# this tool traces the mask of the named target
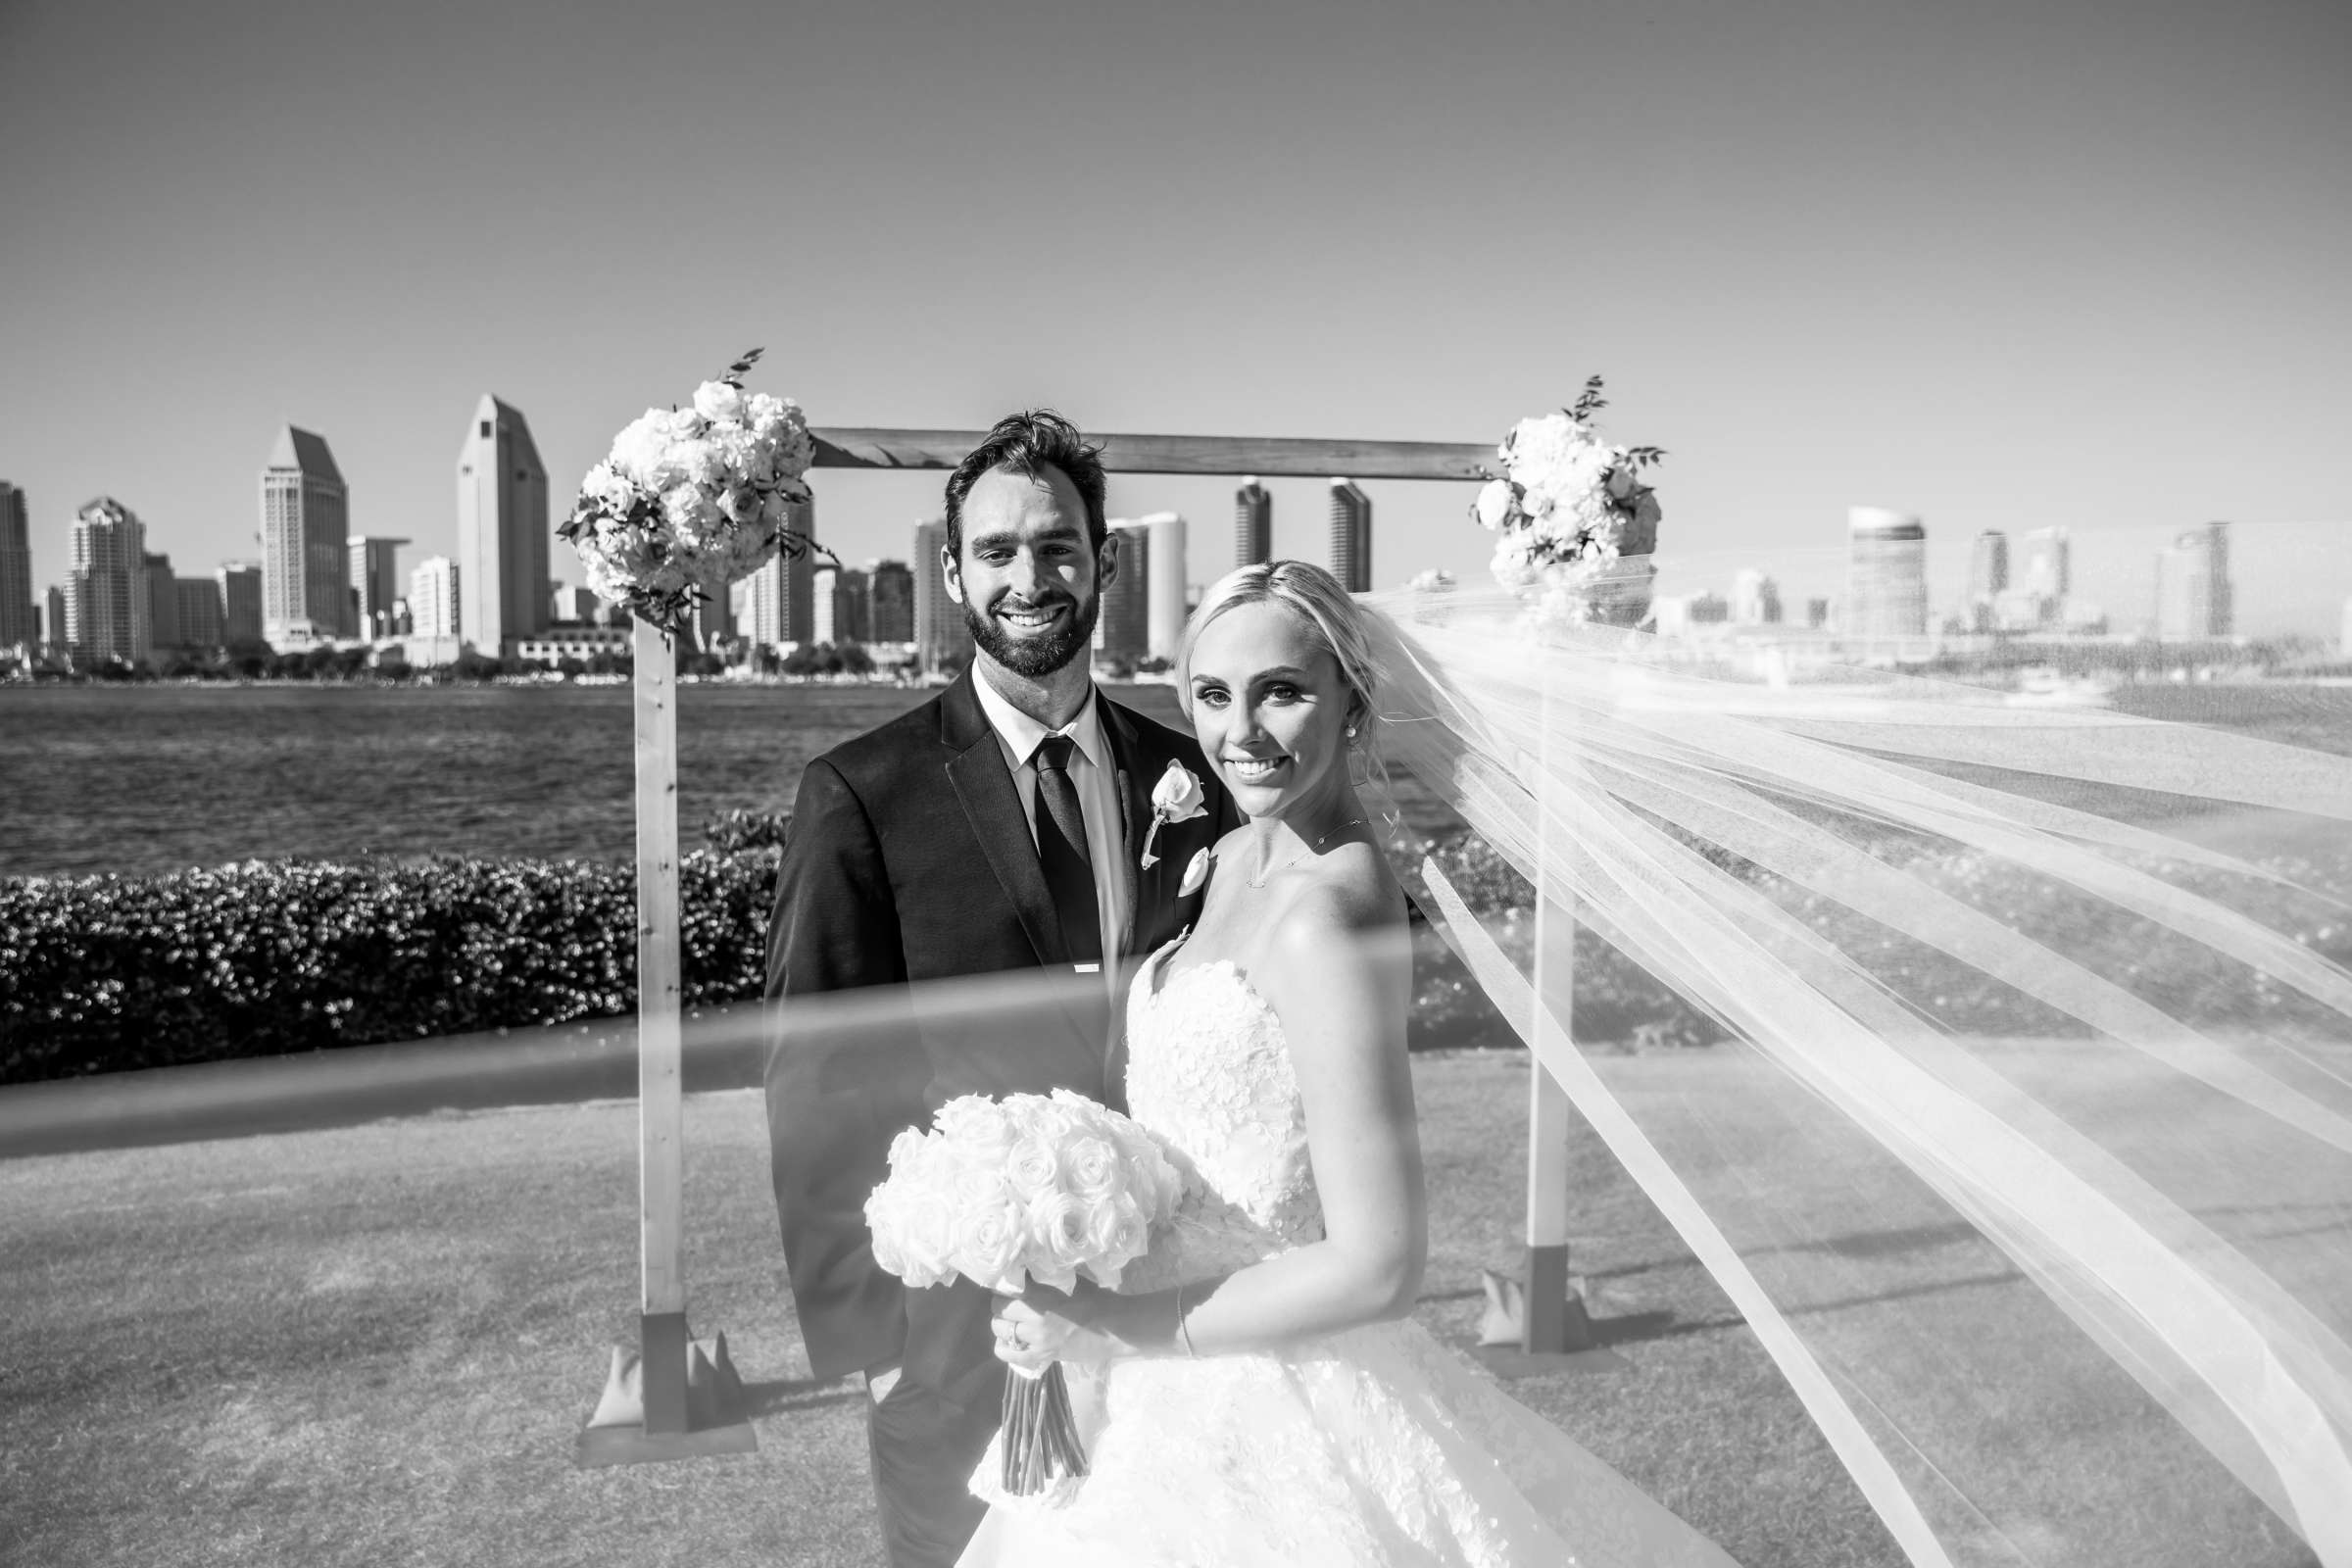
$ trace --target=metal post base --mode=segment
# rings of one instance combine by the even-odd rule
[[[709,1348],[688,1338],[683,1313],[643,1314],[638,1353],[613,1347],[606,1390],[576,1445],[575,1463],[581,1467],[652,1462],[715,1454],[757,1451],[756,1433],[745,1415],[745,1390],[728,1354],[723,1334],[715,1335]]]

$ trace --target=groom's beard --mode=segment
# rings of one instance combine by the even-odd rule
[[[1071,612],[1057,631],[1047,637],[1017,638],[1005,630],[993,613],[979,610],[967,601],[963,607],[964,616],[977,647],[1012,674],[1035,680],[1058,670],[1089,650],[1101,606],[1100,592],[1081,600],[1070,599]]]

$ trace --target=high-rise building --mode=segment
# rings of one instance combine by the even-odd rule
[[[869,640],[869,576],[858,568],[825,566],[814,570],[812,582],[812,620],[815,641],[824,645],[861,644]]]
[[[1345,476],[1331,479],[1329,543],[1330,568],[1343,587],[1351,593],[1369,592],[1372,580],[1372,503],[1363,491]]]
[[[142,557],[140,591],[145,596],[150,659],[160,659],[165,653],[183,647],[184,641],[179,618],[175,577],[168,555],[149,552]]]
[[[1685,613],[1690,624],[1724,624],[1732,618],[1732,604],[1717,594],[1702,593],[1690,597]]]
[[[2157,633],[2162,639],[2194,641],[2226,637],[2232,633],[2233,606],[2228,566],[2227,523],[2218,522],[2180,533],[2172,547],[2159,553],[2157,564]]]
[[[204,577],[177,577],[172,584],[181,647],[208,650],[225,646],[227,640],[220,587],[216,579]]]
[[[2229,636],[2234,633],[2234,592],[2230,573],[2228,534],[2230,524],[2223,519],[2207,522],[2204,530],[2207,540],[2209,569],[2212,573],[2211,615],[2215,636]]]
[[[272,644],[305,645],[353,634],[348,588],[348,490],[324,440],[316,434],[289,425],[282,428],[261,476],[265,638]]]
[[[264,572],[260,565],[249,563],[227,563],[217,568],[216,577],[221,598],[224,643],[232,647],[264,643],[266,626]]]
[[[460,564],[447,557],[437,556],[425,559],[412,571],[408,596],[413,635],[418,638],[455,639],[465,635],[461,595],[464,571]]]
[[[380,639],[393,635],[394,607],[406,587],[397,570],[398,550],[410,543],[409,539],[380,536],[359,536],[350,538],[348,548],[349,586],[356,595],[356,636]]]
[[[1735,574],[1731,604],[1731,618],[1734,623],[1745,626],[1757,626],[1780,623],[1783,617],[1783,606],[1776,581],[1758,568],[1743,568]]]
[[[1179,648],[1187,616],[1189,524],[1180,514],[1164,511],[1139,519],[1148,532],[1144,543],[1149,557],[1149,599],[1148,657],[1173,660]]]
[[[148,662],[152,653],[144,576],[144,527],[135,514],[113,498],[101,496],[84,505],[75,515],[66,608],[68,643],[77,663],[97,664],[118,660],[128,665]]]
[[[942,560],[948,537],[945,519],[920,521],[915,528],[912,570],[914,640],[920,668],[936,669],[947,663],[962,663],[970,659],[973,649],[972,636],[961,607],[948,595]]]
[[[1924,526],[1918,516],[1873,507],[1849,508],[1849,570],[1840,630],[1845,637],[1866,641],[1924,637],[1928,628]]]
[[[794,648],[815,644],[815,575],[818,562],[812,551],[804,550],[797,558],[787,559],[780,552],[766,561],[746,582],[744,634],[756,647]],[[815,540],[814,499],[790,504],[784,526]]]
[[[869,569],[868,619],[869,640],[876,643],[910,643],[915,640],[914,574],[906,563],[893,560],[874,561]]]
[[[551,612],[552,622],[573,625],[586,625],[594,620],[600,602],[598,596],[590,588],[558,584],[554,591]]]
[[[1235,501],[1235,552],[1234,564],[1236,568],[1267,562],[1272,559],[1272,502],[1270,494],[1255,476],[1244,476]]]
[[[11,482],[0,480],[0,646],[34,645],[36,637],[27,510],[24,490]]]
[[[2067,529],[2059,525],[2030,530],[2021,536],[2018,564],[2013,586],[2047,601],[2054,607],[2071,593],[2071,547]]]
[[[2007,536],[2001,530],[1986,529],[1981,532],[1973,543],[1968,585],[1968,617],[1972,630],[1981,632],[1992,630],[1995,623],[1994,606],[1998,598],[2009,586],[2009,553]]]
[[[1150,543],[1151,528],[1147,523],[1112,519],[1108,532],[1118,540],[1118,571],[1106,588],[1102,589],[1100,612],[1094,635],[1094,648],[1103,659],[1134,664],[1149,657],[1152,592],[1152,562]]]
[[[1832,602],[1829,598],[1816,597],[1807,599],[1806,613],[1806,624],[1809,629],[1818,630],[1826,629],[1830,623],[1832,612]]]
[[[519,639],[536,637],[545,629],[549,607],[549,501],[546,472],[523,415],[486,392],[478,402],[457,459],[458,552],[463,636],[486,656],[501,656]]]
[[[42,629],[42,642],[52,649],[65,650],[70,649],[67,627],[68,621],[66,588],[53,584],[46,589]]]

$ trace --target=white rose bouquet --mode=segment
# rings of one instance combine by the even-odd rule
[[[1602,617],[1621,620],[1630,601],[1634,619],[1646,608],[1647,567],[1637,560],[1620,566],[1621,558],[1644,558],[1653,550],[1660,512],[1652,487],[1642,482],[1640,472],[1665,456],[1659,448],[1611,446],[1600,442],[1591,419],[1605,405],[1599,376],[1592,376],[1572,408],[1518,422],[1497,450],[1504,473],[1481,488],[1472,513],[1482,526],[1500,534],[1492,565],[1501,585],[1537,599],[1544,617],[1583,620],[1594,614],[1596,599],[1606,599]]]
[[[938,1109],[930,1132],[908,1127],[891,1145],[889,1176],[870,1195],[865,1209],[876,1263],[910,1286],[926,1287],[964,1277],[1001,1294],[1018,1294],[1029,1279],[1067,1293],[1080,1275],[1115,1290],[1127,1265],[1145,1254],[1152,1230],[1172,1217],[1183,1179],[1151,1136],[1127,1117],[1064,1089],[1049,1095],[962,1096]],[[1039,1376],[1020,1374],[1007,1381],[1004,1412],[1004,1488],[1014,1495],[1040,1493],[1057,1477],[1086,1475],[1086,1463],[1057,1363]]]
[[[721,593],[780,551],[792,559],[817,547],[805,533],[786,527],[789,506],[810,499],[804,475],[815,451],[801,408],[791,400],[743,392],[742,379],[762,352],[755,348],[729,367],[726,376],[701,384],[688,408],[651,409],[617,434],[609,455],[588,471],[573,510],[557,530],[581,556],[592,590],[666,630],[677,631],[699,601]]]

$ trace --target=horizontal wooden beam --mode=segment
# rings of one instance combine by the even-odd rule
[[[1495,448],[1491,444],[1132,434],[1090,435],[1102,448],[1105,469],[1122,473],[1346,477],[1353,479],[1477,480],[1494,471]],[[815,467],[952,470],[985,436],[980,431],[835,427],[815,430]]]

